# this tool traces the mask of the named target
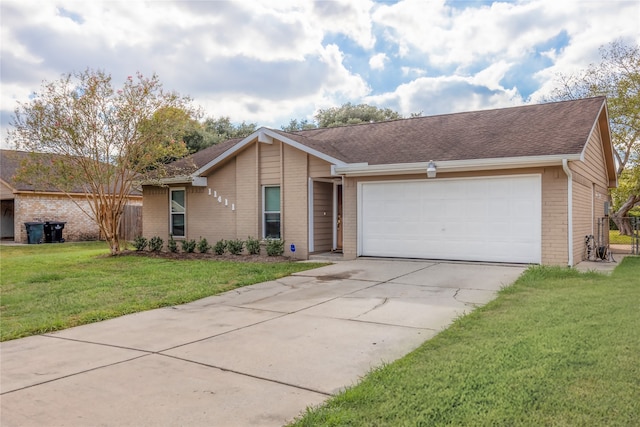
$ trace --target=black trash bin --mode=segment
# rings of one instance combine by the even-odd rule
[[[44,223],[40,222],[25,222],[26,229],[27,233],[28,241],[29,244],[37,244],[42,243],[43,239],[44,229]]]
[[[64,227],[67,222],[51,221],[47,221],[44,225],[44,229],[45,243],[62,243],[65,241],[62,235]]]

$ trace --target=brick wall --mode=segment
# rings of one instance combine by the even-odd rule
[[[284,149],[282,190],[283,203],[282,207],[283,237],[285,241],[285,255],[290,256],[294,255],[290,250],[290,245],[295,244],[296,248],[295,257],[304,259],[308,258],[308,167],[307,154],[285,144]]]
[[[91,216],[91,209],[87,201],[80,197],[74,198],[75,204],[67,195],[43,194],[29,194],[19,193],[15,195],[14,208],[14,230],[15,242],[28,243],[25,222],[34,222],[57,221],[66,222],[63,232],[63,238],[68,241],[96,240],[100,237],[99,227]],[[142,205],[142,199],[133,199],[130,203],[136,205]]]
[[[167,242],[169,233],[169,210],[168,206],[169,190],[167,187],[163,187],[143,186],[143,236],[148,239],[158,236]]]
[[[545,168],[542,175],[542,264],[549,265],[567,265],[568,259],[568,205],[567,201],[568,181],[566,175],[560,166],[556,167]]]

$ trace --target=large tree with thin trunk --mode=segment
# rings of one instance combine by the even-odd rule
[[[164,90],[156,74],[149,77],[139,74],[128,77],[120,87],[115,88],[111,76],[103,71],[88,69],[80,72],[66,74],[59,80],[43,83],[39,92],[34,93],[27,102],[19,102],[12,120],[9,139],[19,149],[34,153],[22,166],[16,178],[42,188],[54,188],[67,194],[83,193],[87,203],[76,203],[85,213],[97,223],[102,235],[109,243],[111,255],[122,252],[118,234],[121,217],[129,196],[140,180],[157,180],[166,175],[166,163],[184,156],[188,151],[182,139],[187,125],[196,117],[196,110],[192,108],[190,99]]]
[[[617,40],[601,48],[601,62],[590,66],[579,73],[559,75],[557,82],[557,86],[552,95],[552,100],[574,99],[592,96],[603,95],[607,97],[608,110],[617,168],[619,187],[611,192],[614,210],[612,218],[622,234],[631,235],[631,228],[627,218],[631,209],[640,205],[640,45],[629,45]]]

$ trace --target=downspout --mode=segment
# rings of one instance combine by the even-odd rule
[[[568,165],[568,160],[563,158],[562,163],[563,169],[568,178],[567,186],[568,186],[567,192],[568,212],[568,266],[571,267],[573,266],[573,220],[572,215],[573,211],[572,194],[572,173]]]

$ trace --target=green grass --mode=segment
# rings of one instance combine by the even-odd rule
[[[275,279],[325,264],[287,262],[281,263],[253,263],[205,260],[178,260],[133,256],[109,257],[105,242],[75,243],[42,245],[4,246],[0,247],[0,340],[4,341],[98,321],[140,311],[188,302],[246,285]]]
[[[563,268],[532,267],[512,286],[504,289],[496,300],[457,321],[449,328],[404,358],[372,372],[359,384],[330,399],[325,405],[312,409],[295,422],[295,426],[575,426],[640,426],[640,257],[628,258],[609,276]]]
[[[624,235],[620,235],[618,230],[610,230],[609,233],[609,240],[610,244],[625,244],[630,245],[632,240],[631,236]]]

